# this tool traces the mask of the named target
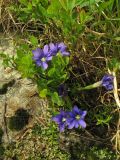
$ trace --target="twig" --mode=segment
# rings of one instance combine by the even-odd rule
[[[114,87],[113,91],[114,97],[118,108],[119,118],[118,116],[117,130],[115,135],[112,139],[111,141],[113,141],[115,138],[115,142],[116,152],[120,154],[119,149],[120,151],[120,110],[119,112],[120,106],[120,100],[118,95],[117,80],[116,76],[116,72],[114,69],[112,73],[108,68],[109,73],[113,75],[114,77],[113,83]]]
[[[86,32],[89,32],[95,35],[100,36],[105,36],[107,34],[103,33],[100,33],[92,30],[88,28],[86,28]]]
[[[117,81],[116,74],[113,70],[112,75],[114,76],[114,80],[113,81],[114,87],[113,91],[115,100],[118,107],[120,108],[120,100],[118,94]]]

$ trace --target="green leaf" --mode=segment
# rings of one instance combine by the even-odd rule
[[[7,56],[5,53],[1,52],[0,53],[0,57],[2,58],[6,58]]]
[[[33,36],[30,36],[30,42],[34,45],[38,45],[38,40],[35,36],[31,35]]]
[[[115,71],[120,70],[120,62],[117,58],[113,58],[108,64],[108,68],[110,68],[110,70],[114,70]]]
[[[71,12],[76,5],[75,2],[77,0],[67,0],[69,1],[67,5],[68,8]]]
[[[87,22],[91,20],[92,20],[93,17],[92,16],[88,16],[90,15],[83,10],[82,9],[79,15],[80,23],[83,25]]]
[[[55,93],[51,94],[52,102],[58,105],[59,106],[63,106],[64,104],[64,102],[61,97],[60,98],[57,92],[53,92]]]
[[[47,13],[51,15],[56,15],[57,18],[59,11],[61,7],[61,5],[59,1],[57,0],[51,0],[51,4],[49,6],[47,10]]]
[[[27,8],[31,13],[32,9],[32,4],[29,2],[27,6]]]
[[[114,1],[112,0],[108,0],[110,1],[99,3],[98,9],[100,9],[98,10],[102,12],[103,11],[106,9],[110,9],[108,10],[112,12]]]
[[[68,5],[67,7],[68,1],[69,0],[59,0],[60,3],[65,10],[68,11]]]
[[[64,57],[64,62],[66,67],[69,63],[69,57],[65,56],[67,57]]]
[[[30,54],[24,54],[23,56],[23,53],[21,57],[21,55],[16,58],[16,62],[17,68],[22,74],[23,77],[27,77],[30,78],[34,76],[35,70],[35,66],[32,59],[32,55]]]
[[[39,2],[39,0],[32,0],[32,4],[35,8],[36,6]]]
[[[103,124],[109,125],[110,121],[111,121],[112,117],[113,116],[109,115],[108,116],[103,118],[103,117],[98,115],[97,117],[96,115],[97,120],[97,124],[95,125],[105,125]]]
[[[55,74],[55,68],[51,68],[48,72],[48,76],[51,77],[53,77]]]
[[[48,90],[46,89],[42,89],[44,90],[40,91],[40,95],[39,93],[40,97],[45,98],[48,92]]]
[[[28,3],[28,1],[27,0],[19,0],[20,3],[25,5],[26,7]]]
[[[120,37],[116,37],[114,38],[116,41],[120,41]]]
[[[90,6],[95,4],[101,1],[99,0],[76,0],[76,7],[78,5],[82,8],[86,6]]]

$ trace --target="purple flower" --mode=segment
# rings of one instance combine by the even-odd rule
[[[104,76],[101,81],[102,81],[102,86],[103,86],[108,90],[112,90],[113,88],[113,81],[114,77],[111,75],[107,75],[109,74],[105,75]]]
[[[65,128],[66,124],[67,116],[68,116],[67,112],[66,112],[62,110],[59,112],[61,113],[52,118],[52,120],[56,122],[59,126],[60,133],[61,132],[63,132]]]
[[[61,43],[57,43],[53,44],[55,43],[51,43],[49,44],[50,52],[51,54],[55,56],[59,51],[63,56],[69,56],[70,53],[66,51],[67,46],[62,42]]]
[[[86,123],[85,123],[84,119],[87,113],[87,111],[83,111],[81,110],[75,105],[73,109],[72,108],[72,112],[69,112],[69,118],[67,120],[68,129],[71,129],[75,127],[76,128],[78,128],[80,125],[83,129],[84,128],[86,127]]]
[[[62,97],[67,95],[67,90],[65,85],[64,84],[60,84],[58,88],[58,95]]]
[[[64,56],[68,56],[70,53],[66,51],[67,46],[62,42],[60,43],[51,43],[47,45],[45,45],[43,49],[37,48],[37,49],[32,51],[33,55],[33,60],[35,60],[37,66],[41,66],[44,70],[48,68],[48,66],[47,62],[53,59],[51,58],[54,56],[59,52]]]
[[[62,42],[58,44],[58,48],[59,52],[62,52],[60,53],[64,56],[69,56],[70,53],[66,51],[67,46]]]
[[[47,62],[51,60],[52,60],[52,56],[50,52],[49,51],[49,46],[47,45],[45,45],[43,49],[43,50],[39,48],[37,48],[37,49],[32,51],[33,55],[33,59],[35,60],[37,66],[41,66],[44,70],[48,68],[48,66]]]
[[[49,44],[50,52],[51,54],[55,56],[58,52],[58,44],[56,43],[57,44],[51,43]]]

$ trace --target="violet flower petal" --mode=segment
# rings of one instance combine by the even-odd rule
[[[86,124],[84,120],[81,119],[77,122],[79,122],[79,124],[82,128],[86,128]]]
[[[49,52],[49,46],[47,45],[45,45],[43,49],[44,55],[46,58],[48,56]]]
[[[58,44],[58,48],[60,52],[64,52],[66,50],[67,46],[62,42]]]
[[[48,68],[48,64],[45,62],[41,62],[41,65],[44,70],[46,70]]]
[[[69,56],[70,54],[71,53],[65,51],[60,53],[64,56]]]

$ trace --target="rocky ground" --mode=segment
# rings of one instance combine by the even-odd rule
[[[6,144],[13,142],[17,140],[30,128],[36,123],[39,123],[42,115],[42,119],[46,119],[46,116],[50,116],[46,114],[48,107],[48,103],[46,99],[40,99],[37,93],[37,87],[35,84],[34,85],[30,79],[22,79],[20,74],[15,70],[8,67],[6,69],[2,64],[3,62],[1,58],[0,63],[0,126],[2,129],[4,133],[2,141]],[[0,42],[0,53],[3,52],[6,54],[12,55],[15,54],[15,49],[12,40],[6,39],[5,38],[4,43],[2,39]],[[24,116],[26,117],[22,117],[22,120],[18,120],[20,119],[16,117],[20,115],[21,116],[25,115]],[[19,126],[20,122],[21,123],[24,122],[23,126],[21,125]],[[15,119],[16,123],[12,121]]]

